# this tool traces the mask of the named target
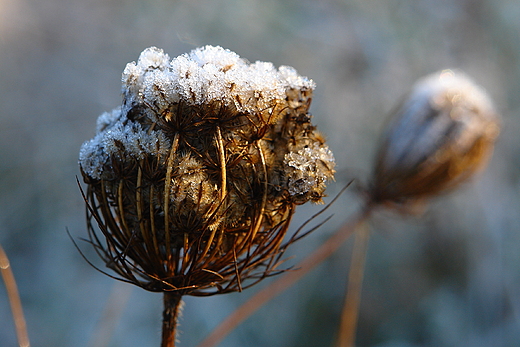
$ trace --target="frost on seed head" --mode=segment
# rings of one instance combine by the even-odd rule
[[[443,70],[420,79],[415,85],[402,108],[407,111],[400,112],[400,117],[393,120],[392,125],[387,132],[388,140],[386,145],[385,166],[392,167],[398,165],[402,167],[412,168],[429,153],[434,153],[437,148],[449,142],[451,148],[463,153],[474,144],[476,138],[487,132],[496,132],[497,127],[496,123],[497,115],[490,97],[486,91],[475,83],[465,74],[459,71]]]
[[[122,108],[118,107],[109,112],[105,112],[98,117],[96,126],[97,132],[98,133],[99,133],[103,131],[107,128],[113,126],[121,117],[121,109]]]
[[[453,188],[471,176],[486,163],[493,150],[494,143],[499,133],[499,117],[488,94],[461,71],[444,70],[425,77],[416,83],[409,94],[396,110],[384,133],[375,165],[371,196],[373,200],[379,202],[384,201],[402,204],[411,201],[417,201]]]
[[[238,111],[254,114],[268,124],[277,120],[272,115],[287,107],[296,109],[305,101],[316,85],[313,81],[298,74],[294,68],[282,65],[278,70],[272,63],[258,61],[251,64],[232,51],[219,47],[205,46],[172,59],[161,49],[151,47],[144,50],[137,61],[127,64],[122,75],[123,106],[100,116],[97,122],[97,134],[95,138],[82,145],[80,156],[80,163],[83,170],[93,178],[99,179],[104,166],[115,156],[121,158],[123,152],[136,159],[141,159],[150,154],[164,157],[169,143],[162,132],[154,131],[142,126],[130,119],[130,115],[136,107],[141,107],[144,113],[149,119],[148,124],[156,123],[159,117],[164,117],[174,105],[182,104],[210,108],[215,104],[232,107]],[[255,124],[251,127],[259,127]]]
[[[315,85],[313,81],[305,77],[300,76],[293,68],[282,66],[277,70],[272,63],[258,61],[252,64],[241,58],[234,52],[220,47],[206,46],[194,50],[168,61],[168,56],[161,50],[154,47],[145,49],[137,61],[127,64],[122,77],[124,95],[128,100],[128,107],[137,104],[148,104],[158,108],[159,113],[165,110],[169,104],[182,101],[190,105],[199,105],[217,102],[227,105],[234,105],[238,111],[250,112],[272,107],[273,102],[286,100],[286,89],[314,89]]]
[[[325,182],[333,178],[335,161],[332,151],[325,144],[321,144],[315,142],[310,145],[305,145],[301,148],[297,149],[286,154],[284,160],[286,174],[288,178],[288,192],[293,196],[299,196],[312,195],[313,192],[318,192],[325,188]]]
[[[198,204],[203,210],[213,201],[207,198],[215,199],[218,195],[218,189],[211,185],[204,169],[204,165],[198,160],[189,155],[184,155],[179,161],[176,174],[172,181],[171,190],[171,199],[178,203],[183,203]],[[207,199],[202,199],[201,197],[205,197]]]
[[[80,150],[79,161],[80,165],[86,174],[95,179],[107,178],[107,174],[111,176],[110,170],[104,170],[109,163],[111,158],[116,158],[123,161],[134,159],[139,160],[144,158],[149,155],[164,159],[167,155],[170,145],[170,141],[162,131],[145,131],[140,124],[129,120],[125,117],[121,116],[120,108],[116,108],[111,112],[104,113],[98,117],[97,126],[97,133],[95,137],[82,145]]]

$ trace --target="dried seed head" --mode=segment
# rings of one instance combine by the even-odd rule
[[[106,263],[125,280],[152,291],[180,290],[183,294],[202,295],[238,290],[244,287],[243,280],[254,279],[250,284],[273,273],[281,250],[285,247],[282,242],[296,205],[309,201],[320,202],[324,194],[326,182],[334,177],[334,157],[311,122],[308,110],[315,85],[313,81],[299,75],[293,68],[283,66],[277,69],[271,63],[259,62],[251,64],[232,52],[219,47],[205,46],[171,60],[161,49],[147,48],[136,62],[128,63],[123,73],[123,102],[121,107],[99,116],[96,136],[81,146],[79,164],[88,189],[87,193],[90,240]]]
[[[486,163],[499,132],[498,116],[487,93],[462,73],[445,70],[422,79],[414,87],[410,94],[398,108],[384,134],[377,159],[372,185],[371,198],[374,202],[383,202],[404,203],[428,197],[453,187],[466,179]]]

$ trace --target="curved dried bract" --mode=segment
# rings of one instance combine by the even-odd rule
[[[492,152],[494,144],[499,132],[499,118],[487,93],[462,73],[445,70],[420,80],[414,87],[410,94],[396,110],[383,136],[375,168],[370,195],[373,202],[407,203],[429,197],[456,186],[484,165]]]
[[[82,145],[79,163],[87,188],[89,239],[109,268],[113,269],[122,279],[151,291],[178,291],[182,294],[205,295],[240,290],[276,272],[284,237],[296,205],[309,201],[321,202],[327,181],[334,177],[334,157],[312,123],[308,112],[314,87],[313,81],[299,75],[290,67],[275,68],[271,63],[258,62],[250,64],[232,52],[219,47],[205,46],[171,60],[162,50],[153,47],[145,50],[137,62],[129,63],[123,73],[123,106],[99,116],[96,136]]]

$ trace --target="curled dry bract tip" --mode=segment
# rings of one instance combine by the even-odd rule
[[[87,203],[90,240],[101,257],[122,279],[151,291],[177,291],[181,294],[206,295],[239,290],[277,272],[279,256],[285,246],[283,240],[296,205],[309,201],[320,202],[324,194],[326,181],[334,178],[334,157],[315,127],[308,112],[315,83],[286,65],[276,69],[271,63],[259,62],[250,64],[231,51],[206,45],[171,60],[162,50],[153,47],[143,51],[138,61],[127,64],[123,74],[123,106],[99,116],[96,136],[81,147],[79,163],[84,180],[88,187],[85,196]]]
[[[416,202],[452,188],[468,178],[486,163],[492,152],[495,141],[499,133],[499,118],[487,93],[461,72],[446,70],[426,77],[418,82],[407,97],[395,111],[383,135],[376,161],[369,198],[375,203],[391,203],[404,204]]]

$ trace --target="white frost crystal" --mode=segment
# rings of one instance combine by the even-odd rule
[[[156,106],[158,113],[162,112],[173,102],[183,101],[190,105],[199,105],[217,101],[227,105],[235,105],[238,111],[248,112],[261,110],[269,105],[274,100],[285,100],[287,89],[293,88],[313,90],[315,86],[313,81],[305,77],[300,76],[293,68],[285,66],[276,69],[272,63],[264,62],[257,62],[250,64],[233,52],[220,47],[206,46],[194,50],[190,53],[179,56],[168,62],[168,56],[161,50],[154,47],[146,49],[141,55],[137,62],[128,63],[122,76],[123,92],[131,102],[128,104],[141,103]]]
[[[98,132],[94,138],[86,142],[81,146],[79,158],[79,163],[86,174],[95,179],[101,179],[104,171],[103,168],[108,162],[111,157],[115,157],[119,159],[131,158],[138,159],[143,159],[148,155],[155,155],[163,158],[166,157],[171,146],[170,141],[162,131],[145,131],[140,124],[129,120],[125,117],[121,117],[120,109],[118,108],[109,113],[104,113],[98,118],[97,125]]]
[[[154,111],[146,113],[151,123],[155,123],[157,115],[164,115],[171,105],[182,101],[187,105],[199,105],[218,102],[226,106],[232,105],[240,112],[268,112],[278,100],[285,102],[288,90],[313,90],[315,86],[313,81],[298,74],[294,68],[285,66],[276,69],[271,63],[258,61],[252,64],[241,58],[235,52],[219,47],[205,46],[172,59],[160,49],[153,47],[145,49],[141,54],[137,62],[128,63],[122,75],[123,106],[103,114],[98,118],[96,136],[81,146],[79,162],[84,172],[94,179],[102,178],[103,167],[109,163],[111,157],[122,159],[123,152],[133,158],[141,159],[150,154],[162,157],[166,156],[170,143],[162,132],[145,129],[139,124],[128,119],[127,115],[137,105],[142,105]]]
[[[300,149],[286,154],[284,160],[286,174],[289,178],[288,185],[288,190],[291,195],[299,195],[304,194],[317,188],[328,180],[332,179],[332,175],[335,164],[335,160],[332,152],[327,145],[315,142],[311,145],[306,145]]]
[[[404,106],[406,111],[401,112],[400,117],[394,120],[392,131],[388,131],[389,138],[385,150],[385,167],[398,167],[410,169],[414,167],[430,153],[434,153],[440,146],[452,139],[450,143],[452,150],[458,153],[464,153],[468,151],[478,138],[487,132],[498,133],[496,122],[497,115],[490,97],[484,89],[477,85],[466,75],[460,71],[444,70],[425,77],[416,83]],[[439,157],[432,160],[437,162]]]

